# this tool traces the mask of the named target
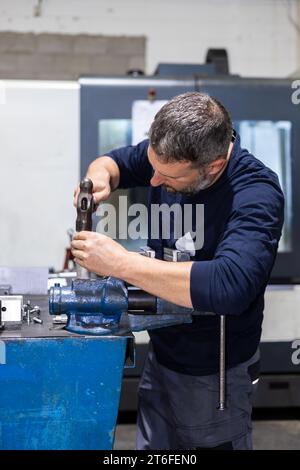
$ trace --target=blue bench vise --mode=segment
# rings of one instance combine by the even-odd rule
[[[126,327],[132,331],[139,331],[190,322],[192,321],[191,309],[180,307],[149,294],[141,290],[127,286],[119,279],[110,277],[95,279],[75,279],[69,287],[61,287],[58,283],[50,289],[49,298],[49,311],[51,315],[67,315],[68,320],[65,328],[69,331],[81,334],[102,335],[115,334]]]

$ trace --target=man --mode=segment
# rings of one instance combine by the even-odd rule
[[[134,146],[118,149],[96,160],[90,165],[87,176],[93,179],[96,203],[106,199],[117,187],[149,186],[149,204],[191,204],[194,209],[197,204],[204,204],[204,244],[196,250],[190,262],[172,263],[159,259],[143,258],[137,253],[130,252],[108,237],[95,233],[82,232],[76,235],[73,244],[73,253],[78,263],[97,274],[115,276],[175,304],[216,315],[194,316],[191,324],[161,328],[150,332],[151,343],[139,389],[137,449],[251,449],[251,399],[255,382],[258,377],[259,354],[258,350],[264,306],[264,293],[274,262],[282,229],[284,200],[276,175],[246,150],[241,148],[239,136],[235,137],[228,111],[218,101],[205,94],[195,92],[179,95],[163,106],[156,116],[150,130],[149,140]],[[218,383],[219,315],[226,315],[226,410],[218,410]],[[175,247],[176,240],[172,231],[169,239],[149,240],[149,244],[161,259],[163,246]]]

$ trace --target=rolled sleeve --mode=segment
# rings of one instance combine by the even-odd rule
[[[149,186],[153,170],[148,160],[147,151],[149,143],[147,139],[135,146],[129,146],[113,150],[105,155],[112,158],[118,165],[120,173],[120,177],[119,188],[129,188],[141,186]]]

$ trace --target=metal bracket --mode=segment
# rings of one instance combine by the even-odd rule
[[[23,296],[19,295],[4,295],[0,297],[0,324],[2,329],[5,328],[13,329],[20,328],[22,323]]]
[[[187,252],[181,251],[177,249],[173,249],[164,247],[163,252],[163,259],[166,261],[177,262],[190,261],[190,256],[189,252]]]
[[[144,256],[152,258],[155,258],[155,251],[149,247],[147,246],[142,246],[144,247],[140,247],[140,252],[138,253]]]

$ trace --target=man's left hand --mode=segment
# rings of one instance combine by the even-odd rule
[[[122,267],[126,262],[129,252],[118,243],[106,236],[95,232],[82,231],[77,233],[76,233],[72,242],[72,253],[75,259],[75,262],[90,271],[99,275],[121,277]]]

